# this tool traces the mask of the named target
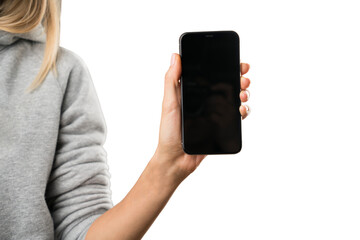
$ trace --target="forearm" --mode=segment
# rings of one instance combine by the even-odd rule
[[[180,183],[180,181],[173,177],[171,171],[165,170],[160,166],[162,162],[154,156],[146,167],[136,183],[123,200],[98,218],[91,226],[86,236],[86,240],[97,239],[97,240],[106,239],[141,239],[146,232],[164,207],[177,187]]]

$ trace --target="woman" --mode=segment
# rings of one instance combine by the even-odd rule
[[[180,91],[179,80],[181,73],[181,60],[178,54],[172,54],[171,64],[165,76],[164,93],[159,139],[157,149],[135,185],[121,202],[112,206],[108,167],[106,161],[106,152],[103,147],[106,136],[106,125],[91,77],[85,64],[76,54],[59,46],[59,28],[60,0],[0,0],[0,7],[0,239],[140,239],[151,225],[178,186],[200,163],[206,155],[191,156],[184,153],[181,146],[180,117]],[[243,103],[248,100],[247,88],[250,83],[248,78],[242,77],[240,97]],[[241,63],[241,71],[244,75],[249,69],[249,64]],[[241,106],[240,111],[243,118],[248,115],[247,107]]]

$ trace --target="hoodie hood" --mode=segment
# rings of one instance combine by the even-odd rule
[[[0,50],[7,46],[12,44],[20,39],[24,39],[30,41],[46,43],[46,34],[42,25],[43,24],[38,24],[35,28],[28,32],[24,33],[12,33],[1,30],[0,31]]]

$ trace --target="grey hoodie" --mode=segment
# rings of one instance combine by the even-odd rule
[[[16,34],[0,31],[0,239],[84,239],[87,231],[94,220],[114,205],[111,200],[110,179],[107,162],[107,154],[103,147],[107,130],[104,118],[90,74],[84,62],[73,52],[60,47],[57,64],[58,76],[57,78],[50,72],[40,87],[31,93],[24,92],[34,79],[41,64],[44,50],[45,34],[42,26],[38,25],[34,30],[25,34]]]

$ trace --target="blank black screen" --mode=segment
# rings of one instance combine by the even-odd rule
[[[182,95],[182,135],[183,147],[186,152],[190,154],[215,154],[236,153],[240,151],[241,147],[241,116],[239,111],[240,103],[239,95],[240,89],[239,37],[234,31],[219,31],[217,32],[196,32],[183,34],[180,39],[180,52],[182,63],[181,91]]]

